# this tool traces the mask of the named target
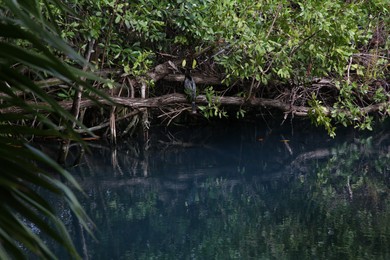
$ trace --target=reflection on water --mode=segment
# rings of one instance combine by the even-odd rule
[[[145,151],[130,143],[124,143],[115,150],[96,145],[91,148],[92,153],[86,156],[82,165],[73,171],[84,188],[87,197],[80,197],[86,210],[97,226],[97,242],[87,236],[72,223],[72,217],[63,210],[62,215],[68,222],[81,253],[85,259],[321,259],[390,259],[390,133],[389,128],[365,135],[354,133],[340,133],[338,138],[331,140],[324,133],[308,128],[303,124],[272,129],[254,124],[246,124],[239,127],[197,128],[155,129],[149,150]]]

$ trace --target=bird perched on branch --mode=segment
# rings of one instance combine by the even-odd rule
[[[192,113],[195,114],[196,114],[196,107],[195,103],[196,95],[196,86],[195,82],[191,76],[190,74],[190,70],[186,70],[185,74],[184,87],[185,92],[189,98],[191,102],[192,108]]]

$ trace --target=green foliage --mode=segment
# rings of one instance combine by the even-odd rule
[[[199,108],[203,116],[208,119],[213,117],[217,117],[221,118],[224,117],[228,117],[227,112],[222,109],[219,101],[215,91],[213,87],[209,87],[205,89],[205,95],[208,103],[207,106],[199,106]]]
[[[246,111],[244,109],[240,108],[236,113],[236,117],[237,119],[241,117],[242,118],[244,118]]]
[[[203,34],[197,30],[202,30],[208,26],[203,21],[207,9],[206,1],[177,1],[177,3],[156,1],[138,1],[130,3],[125,1],[96,1],[83,0],[76,1],[72,4],[85,19],[81,20],[75,20],[68,16],[59,16],[57,19],[62,29],[62,34],[72,42],[80,40],[96,39],[99,44],[99,48],[104,52],[100,55],[105,57],[105,62],[101,66],[124,66],[128,65],[132,68],[138,56],[135,52],[141,54],[151,50],[156,51],[167,51],[171,48],[172,44],[181,44],[186,46],[190,43],[199,42]],[[141,74],[145,72],[141,71],[137,71],[137,68],[133,68],[136,74]],[[79,43],[75,46],[81,47]]]
[[[389,96],[382,87],[377,88],[374,92],[369,86],[356,83],[357,82],[347,83],[341,83],[337,82],[336,85],[340,90],[340,96],[338,97],[338,101],[334,103],[333,108],[331,115],[336,122],[340,123],[344,126],[352,125],[356,128],[363,129],[372,130],[373,122],[373,118],[368,112],[363,110],[359,104],[362,98],[366,99],[370,96],[370,102],[375,103],[385,103]],[[390,115],[385,111],[384,115]]]
[[[57,6],[56,12],[67,10],[60,1],[19,1],[3,0],[0,9],[0,97],[1,101],[0,126],[0,158],[2,169],[0,176],[0,192],[2,199],[0,207],[0,259],[24,259],[26,250],[42,259],[55,259],[56,257],[41,236],[42,235],[62,245],[69,253],[72,258],[80,258],[61,219],[53,208],[42,195],[43,190],[63,199],[83,228],[90,232],[92,224],[70,188],[58,179],[54,173],[58,174],[72,189],[81,190],[80,186],[71,175],[43,153],[29,145],[26,141],[32,136],[54,136],[79,140],[78,135],[73,131],[72,122],[82,126],[71,114],[57,103],[55,99],[34,83],[33,78],[39,79],[50,76],[75,85],[85,86],[90,93],[100,94],[85,83],[81,78],[97,78],[65,63],[55,55],[53,50],[67,56],[83,67],[85,61],[59,37],[53,24],[48,23],[43,14],[53,17],[50,6]],[[44,102],[45,107],[26,102],[25,96],[33,96],[36,102]],[[62,121],[65,129],[62,133],[58,131],[58,121]]]
[[[317,99],[314,93],[313,92],[312,98],[309,102],[310,107],[311,105],[311,110],[309,111],[309,115],[312,121],[316,126],[320,126],[320,125],[324,126],[330,136],[333,137],[336,135],[335,130],[336,128],[332,126],[331,119],[327,114],[329,112],[326,107],[322,106],[322,102],[318,100]]]
[[[154,56],[152,52],[148,51],[144,51],[142,52],[136,52],[132,55],[135,59],[133,63],[133,65],[131,69],[127,69],[129,67],[125,67],[125,72],[128,70],[132,75],[137,76],[141,76],[146,74],[152,67],[153,62],[152,60],[153,56]]]
[[[66,90],[62,89],[63,90],[56,95],[63,100],[72,100],[75,94],[75,90],[73,89]]]

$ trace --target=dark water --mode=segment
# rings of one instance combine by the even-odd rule
[[[97,226],[96,241],[85,235],[65,209],[61,213],[67,223],[84,259],[390,259],[390,128],[388,124],[372,133],[340,132],[333,141],[322,130],[309,127],[306,123],[298,122],[293,125],[286,122],[284,126],[249,123],[216,127],[185,127],[152,129],[150,147],[146,152],[137,145],[124,142],[115,150],[95,144],[91,148],[92,154],[87,154],[81,166],[72,171],[83,186],[88,198],[79,197],[88,213]]]

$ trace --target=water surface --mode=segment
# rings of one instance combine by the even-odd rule
[[[331,139],[322,130],[310,127],[305,123],[299,122],[294,125],[287,123],[283,126],[268,126],[264,124],[247,123],[234,126],[226,125],[218,127],[177,127],[152,129],[151,134],[152,139],[148,151],[135,144],[123,142],[115,150],[98,144],[91,145],[92,153],[85,156],[81,165],[72,171],[84,188],[87,198],[80,196],[81,201],[97,227],[97,242],[86,235],[74,222],[68,211],[62,210],[63,215],[84,259],[390,259],[390,130],[385,126],[374,133],[340,132],[335,140]]]

